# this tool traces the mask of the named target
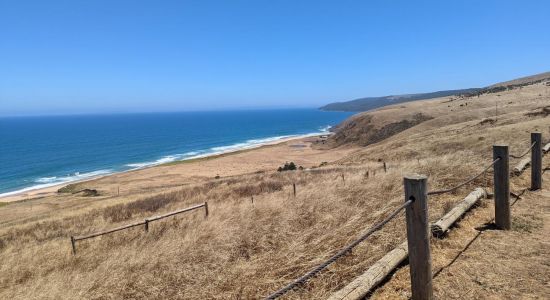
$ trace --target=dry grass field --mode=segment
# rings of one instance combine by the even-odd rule
[[[117,182],[128,180],[123,174],[104,178],[110,185],[101,197],[81,197],[73,195],[51,195],[1,206],[0,251],[0,299],[118,299],[122,298],[241,299],[257,299],[267,295],[308,271],[357,237],[403,202],[402,178],[405,173],[428,174],[431,189],[448,187],[463,181],[492,161],[492,144],[507,143],[515,155],[530,147],[529,132],[542,131],[545,143],[550,136],[550,119],[542,108],[550,105],[549,87],[543,83],[468,98],[449,97],[408,103],[361,114],[352,120],[358,124],[344,126],[331,143],[336,149],[314,150],[320,156],[307,161],[308,167],[326,160],[331,162],[324,166],[305,171],[278,172],[264,169],[261,173],[232,174],[217,179],[207,176],[197,176],[182,185],[159,186],[160,178],[144,177],[141,183],[145,187],[153,182],[154,189],[136,189],[120,196],[112,191]],[[404,215],[400,216],[301,288],[285,295],[289,299],[318,299],[325,298],[348,283],[405,238]],[[499,276],[527,277],[531,268],[503,269],[493,265],[480,246],[444,271],[433,281],[437,298],[473,298],[477,295],[496,297],[499,287],[479,278],[475,272],[493,273]],[[448,239],[433,241],[434,269],[444,266],[464,247],[475,232],[470,229],[484,224],[491,216],[491,202],[485,201],[462,221],[466,224],[451,232]],[[77,243],[77,255],[72,256],[69,236],[91,233],[141,220],[146,217],[189,206],[208,201],[210,214],[207,219],[201,210],[151,223],[148,233],[140,227]],[[492,239],[500,244],[534,241],[538,236],[549,235],[546,206],[539,218],[534,212],[522,211],[514,221],[516,230],[510,233],[488,232]],[[477,186],[491,187],[492,176],[490,172],[453,194],[431,197],[429,204],[430,220],[436,220]],[[374,293],[374,298],[407,298],[410,294],[407,278],[408,270],[404,266],[389,282]],[[501,289],[502,298],[513,298],[527,288],[533,299],[547,294],[550,275],[546,266],[538,276],[542,279],[521,287]],[[518,191],[529,185],[529,174],[512,179],[511,191]],[[372,140],[369,134],[361,131],[366,121],[372,130],[386,128],[387,135]],[[154,168],[154,172],[165,172],[168,178],[186,170],[177,165]],[[405,120],[413,120],[419,113],[430,118],[408,129],[400,125]],[[548,253],[547,248],[531,254],[547,266]],[[530,194],[515,205],[525,211],[527,200],[537,202],[537,194]],[[102,180],[81,184],[102,190]],[[278,159],[270,163],[283,164],[285,159],[284,152]],[[297,196],[292,195],[292,183],[297,183]],[[382,161],[388,164],[388,172],[382,170]],[[471,283],[481,279],[481,287]],[[477,294],[486,287],[486,294]],[[455,280],[448,274],[458,274]],[[547,155],[544,166],[550,163]],[[239,158],[246,161],[246,153]]]

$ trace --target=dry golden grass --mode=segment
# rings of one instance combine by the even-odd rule
[[[474,208],[449,234],[445,239],[431,238],[433,271],[436,275],[433,282],[436,299],[545,299],[550,293],[550,266],[547,261],[550,256],[550,226],[550,172],[544,175],[544,189],[540,191],[528,191],[514,204],[516,198],[512,197],[512,230],[508,231],[491,230],[490,225],[486,230],[482,230],[493,218],[494,207],[491,200],[484,200],[478,208]],[[372,299],[409,299],[411,295],[409,269],[406,265],[397,271],[389,282],[375,291]],[[520,177],[513,178],[511,183],[515,192],[530,185],[529,172],[525,172]],[[550,155],[546,155],[543,161],[543,166],[550,166]]]
[[[411,172],[427,174],[431,189],[450,187],[480,170],[491,161],[493,143],[508,143],[515,154],[529,147],[529,131],[541,130],[546,138],[550,136],[548,117],[526,115],[549,101],[549,96],[537,96],[546,90],[541,84],[469,100],[467,107],[453,102],[453,112],[444,98],[407,104],[405,108],[389,108],[375,112],[376,119],[389,122],[408,114],[423,112],[434,118],[326,166],[309,171],[281,172],[242,175],[219,179],[198,179],[189,185],[167,188],[163,193],[137,191],[130,197],[105,196],[94,199],[82,198],[82,202],[62,209],[56,214],[29,214],[22,220],[4,223],[0,231],[0,299],[62,298],[112,299],[129,298],[247,299],[264,297],[306,272],[352,241],[402,203],[402,176]],[[345,285],[406,237],[402,215],[301,288],[288,294],[288,299],[315,299],[324,298]],[[91,233],[136,221],[152,215],[190,206],[205,201],[209,203],[210,215],[206,220],[200,211],[179,215],[152,223],[148,234],[140,227],[77,243],[77,256],[71,254],[69,236]],[[490,186],[492,177],[490,173],[452,194],[433,197],[430,203],[430,219],[435,220],[476,186]],[[502,102],[497,123],[481,122],[494,111],[494,101]],[[434,253],[447,248],[463,240],[434,241]],[[394,282],[398,288],[392,289],[389,298],[402,288],[402,296],[407,296],[407,281],[403,278]],[[511,190],[517,191],[526,184],[526,178],[515,178]],[[442,265],[447,258],[435,256],[434,266]],[[292,197],[292,183],[297,183],[297,197]],[[388,173],[383,172],[382,160],[388,163]],[[0,213],[8,212],[11,204],[0,208]],[[490,214],[490,206],[476,211]],[[58,201],[75,196],[59,196]],[[384,298],[384,287],[377,295]],[[54,200],[46,199],[49,205],[55,205]]]

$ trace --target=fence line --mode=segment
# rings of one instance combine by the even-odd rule
[[[266,299],[275,299],[303,284],[340,258],[347,254],[354,248],[395,218],[402,210],[407,209],[407,226],[409,262],[411,266],[411,283],[413,291],[413,299],[431,299],[432,295],[431,280],[431,264],[429,238],[424,238],[429,226],[424,226],[428,219],[427,214],[427,196],[448,193],[456,190],[475,180],[488,171],[491,167],[495,167],[495,215],[496,223],[499,224],[499,218],[505,218],[509,224],[510,215],[500,216],[497,206],[501,202],[501,209],[505,209],[509,212],[510,206],[514,204],[526,190],[519,195],[514,195],[517,199],[511,205],[506,201],[497,201],[497,191],[500,198],[504,197],[509,199],[509,180],[499,180],[501,176],[508,177],[508,157],[519,158],[524,156],[532,149],[532,157],[538,152],[547,153],[550,149],[550,143],[542,147],[539,133],[532,134],[532,141],[534,136],[538,138],[527,151],[519,156],[508,155],[508,146],[494,146],[494,156],[494,160],[479,173],[465,181],[451,188],[426,192],[426,176],[421,176],[405,178],[406,201],[384,219],[370,228],[367,232],[332,256],[327,260],[302,276],[280,289],[266,297]],[[208,217],[208,202],[204,203],[187,208],[147,218],[143,221],[130,224],[100,232],[82,236],[70,236],[73,254],[76,254],[76,241],[84,240],[138,226],[144,225],[147,232],[149,223],[178,214],[195,210],[204,207],[206,217]],[[501,155],[495,149],[505,149],[505,155]],[[294,197],[296,194],[296,184],[293,183]],[[344,173],[341,173],[342,181],[345,182]],[[504,229],[509,229],[509,226],[500,226]],[[384,171],[388,170],[384,161]],[[504,192],[507,188],[508,192]]]
[[[447,189],[437,190],[428,192],[428,195],[437,195],[451,192],[473,181],[482,175],[490,169],[496,163],[502,158],[498,157],[489,165],[482,171],[471,178],[462,183],[461,183],[454,187]],[[531,145],[525,152],[518,156],[513,155],[509,154],[509,157],[516,158],[522,158],[532,150],[537,143],[538,142],[533,142]],[[549,142],[544,148],[547,148],[550,144]]]
[[[103,231],[82,236],[70,236],[73,254],[76,254],[76,241],[84,240],[104,235],[122,230],[144,225],[147,232],[149,223],[155,221],[172,216],[178,214],[186,212],[191,211],[204,207],[205,209],[205,216],[208,217],[208,202],[203,202],[205,203],[182,209],[178,210],[161,215],[151,217],[139,222],[133,223],[126,225]]]
[[[171,212],[165,214],[152,217],[148,218],[145,219],[150,222],[165,218],[173,215],[185,212],[190,211],[203,207],[205,207],[205,215],[208,216],[208,205],[206,201],[205,203],[197,205],[187,208]]]
[[[108,230],[87,235],[83,236],[73,236],[73,239],[76,241],[88,239],[96,237],[123,230],[143,225],[145,224],[145,221],[142,221],[134,223],[126,225],[125,225]]]
[[[531,133],[531,141],[538,146],[532,147],[531,158],[531,190],[537,190],[542,188],[542,160],[543,156],[542,145],[542,134],[538,132],[534,133]]]
[[[426,177],[422,176],[405,177],[405,183],[406,203],[395,211],[395,215],[391,216],[382,223],[374,227],[379,230],[401,210],[407,207],[407,237],[409,260],[411,276],[412,299],[431,299],[433,295],[431,282],[433,277],[431,271],[431,263],[429,239],[425,235],[428,228],[427,203],[427,195],[436,195],[451,192],[473,181],[485,173],[493,166],[495,178],[493,183],[495,191],[495,217],[497,225],[504,221],[509,223],[510,216],[500,212],[505,210],[509,212],[510,202],[502,200],[509,199],[509,162],[508,146],[493,146],[493,161],[479,173],[467,180],[451,188],[426,192]],[[266,299],[275,299],[302,284],[332,263],[371,234],[368,234],[342,250],[325,262],[288,285],[267,297]],[[531,149],[533,158],[536,153],[536,144],[545,153],[550,150],[550,143],[542,147],[539,133],[531,134],[532,140],[532,146],[519,157],[525,156]],[[344,298],[353,294],[359,299],[365,296],[365,290],[370,291],[370,287],[357,293],[350,287],[338,296]],[[389,268],[382,268],[377,261],[365,274],[372,270],[374,266],[378,267],[375,278],[367,278],[370,283],[375,282],[384,270]],[[475,202],[481,198],[473,195],[471,199],[464,200],[469,203],[462,205],[470,207],[470,202]],[[417,196],[419,200],[411,209],[409,205],[415,202]],[[512,206],[522,195],[518,195]],[[508,229],[508,226],[499,226],[503,229]],[[353,282],[356,289],[359,283]],[[462,209],[464,214],[468,209]],[[533,137],[538,137],[538,142]]]
[[[396,209],[387,217],[383,220],[371,228],[363,235],[358,239],[344,248],[327,260],[312,270],[307,273],[286,286],[279,290],[266,297],[265,299],[275,299],[285,294],[289,291],[304,283],[308,280],[313,277],[321,271],[331,264],[339,258],[345,255],[349,252],[355,247],[381,228],[398,215],[399,213],[413,202],[413,200],[408,200]]]
[[[512,158],[513,158],[517,159],[522,158],[530,152],[536,144],[536,142],[533,142],[529,148],[523,153],[519,155],[514,155],[510,154],[509,156]]]
[[[471,178],[462,183],[461,183],[454,187],[447,189],[437,190],[428,192],[427,194],[430,195],[437,195],[451,192],[473,181],[482,175],[497,163],[501,158],[496,158],[492,163],[488,165],[485,169]]]

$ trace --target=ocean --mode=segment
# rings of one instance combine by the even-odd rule
[[[327,112],[314,109],[279,109],[275,110],[258,110],[158,113],[24,117],[0,117],[0,196],[41,188],[63,183],[175,161],[195,158],[256,147],[285,138],[302,136],[326,132],[332,126],[339,123],[352,114],[345,112]]]

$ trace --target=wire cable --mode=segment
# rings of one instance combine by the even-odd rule
[[[487,171],[497,162],[501,159],[500,157],[496,159],[482,171],[469,179],[466,181],[454,187],[447,189],[437,190],[428,192],[427,194],[430,195],[437,195],[451,192],[471,182],[476,179],[482,175]]]
[[[291,283],[266,297],[265,299],[277,299],[298,286],[303,284],[310,279],[341,257],[345,255],[349,252],[355,247],[381,228],[394,218],[405,208],[413,202],[413,200],[408,200],[395,210],[387,217],[383,220],[371,228],[363,235],[358,239],[344,248],[324,262],[313,269],[304,275],[300,277]]]
[[[512,158],[518,159],[523,157],[529,153],[533,148],[536,144],[536,142],[533,142],[531,146],[523,153],[522,154],[517,156],[515,155],[510,154],[509,156]]]

